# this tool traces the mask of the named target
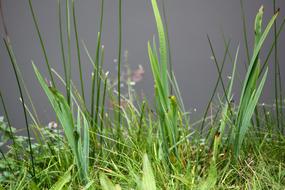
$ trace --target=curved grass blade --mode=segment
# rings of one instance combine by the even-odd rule
[[[23,94],[21,85],[18,74],[17,68],[17,64],[16,59],[15,57],[9,41],[9,38],[5,39],[4,37],[4,41],[6,49],[9,55],[10,61],[12,65],[15,77],[16,77],[16,79],[19,91],[22,103],[22,106],[24,114],[26,128],[28,137],[28,141],[30,153],[31,162],[32,166],[32,176],[35,177],[36,177],[35,165],[34,160],[34,156],[31,141],[31,137],[29,128],[28,119],[27,113],[25,107],[25,102]]]

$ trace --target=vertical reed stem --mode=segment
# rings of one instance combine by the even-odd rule
[[[25,103],[23,94],[20,82],[18,75],[17,69],[16,66],[16,60],[14,56],[14,54],[10,46],[9,38],[7,36],[6,40],[4,37],[4,40],[5,46],[8,52],[9,56],[13,69],[16,79],[18,87],[18,88],[22,102],[22,106],[24,114],[26,128],[28,137],[28,141],[30,152],[31,161],[32,167],[32,176],[35,177],[36,177],[35,167],[34,160],[33,151],[31,143],[31,137],[28,122],[27,113],[25,107]]]
[[[122,43],[122,0],[119,0],[118,20],[119,24],[118,33],[119,33],[118,52],[118,71],[117,76],[118,84],[117,89],[118,87],[118,127],[117,131],[120,138],[121,117],[121,87],[120,89],[121,81],[121,61]]]

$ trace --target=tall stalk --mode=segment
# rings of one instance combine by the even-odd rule
[[[101,111],[100,126],[100,132],[102,136],[103,134],[103,126],[104,122],[105,108],[106,92],[107,88],[108,76],[108,72],[107,72],[104,77],[105,77],[104,80],[103,95],[101,106]],[[101,145],[103,145],[103,137],[101,137]]]
[[[250,61],[250,55],[248,41],[247,33],[246,20],[245,12],[244,7],[243,0],[240,0],[240,4],[242,13],[242,17],[243,29],[243,34],[245,47],[246,53],[247,62],[249,65]],[[246,66],[248,65],[246,64],[245,64]]]
[[[216,66],[216,67],[218,70],[218,76],[221,82],[223,92],[225,96],[227,104],[228,104],[231,115],[233,114],[231,109],[230,106],[230,102],[228,98],[226,88],[223,81],[221,72],[219,70],[218,62],[215,54],[213,46],[210,39],[208,35],[207,36],[208,40],[212,54],[214,58],[214,62]],[[227,52],[224,54],[227,55]]]
[[[4,31],[5,36],[9,35],[8,34],[8,31],[4,17],[3,9],[2,4],[2,0],[0,0],[0,12],[1,20]]]
[[[99,77],[99,66],[100,54],[101,42],[103,26],[104,8],[104,0],[101,0],[101,10],[100,17],[99,30],[97,38],[97,44],[95,58],[95,62],[92,74],[92,78],[91,100],[91,112],[92,126],[96,125],[95,120],[94,122],[95,102],[95,87],[96,81],[98,85]],[[99,93],[98,89],[96,95],[99,96],[100,91]]]
[[[61,0],[58,0],[58,10],[59,24],[60,40],[61,51],[62,61],[64,72],[64,77],[66,84],[65,86],[67,99],[69,99],[70,94],[68,89],[69,89],[68,85],[68,81],[67,66],[65,54],[64,45],[63,35],[62,22],[62,15]]]
[[[32,167],[32,176],[35,177],[36,177],[35,167],[33,151],[31,143],[31,138],[30,131],[29,127],[28,122],[27,112],[25,108],[25,102],[23,94],[22,89],[20,82],[16,65],[17,64],[16,59],[14,55],[13,51],[11,47],[10,42],[8,37],[7,37],[3,39],[5,40],[4,41],[6,49],[9,55],[10,61],[12,65],[14,74],[16,78],[17,84],[21,99],[25,122],[28,138],[28,142],[30,151],[30,155]]]
[[[261,68],[261,70],[259,76],[260,77],[266,67],[267,65],[268,67],[269,60],[274,49],[275,43],[275,42],[274,40],[271,44],[271,47],[268,53],[267,54],[266,58]],[[276,40],[278,40],[280,36],[280,35],[283,30],[285,23],[285,18],[283,18],[283,20],[279,27],[278,31],[276,35]]]
[[[29,5],[33,20],[34,24],[36,28],[37,34],[40,41],[41,49],[42,47],[42,53],[43,51],[45,61],[48,71],[53,87],[57,87],[55,85],[55,83],[52,73],[51,68],[47,54],[43,39],[42,38],[42,37],[39,27],[36,15],[35,14],[32,4],[32,0],[29,0]]]
[[[69,0],[66,0],[66,22],[67,28],[66,26],[67,38],[67,79],[66,83],[68,91],[68,94],[67,101],[70,107],[71,103],[71,40],[70,23],[70,11]]]
[[[282,105],[282,94],[280,70],[280,67],[278,59],[278,50],[277,31],[277,20],[275,20],[274,25],[274,65],[275,75],[274,73],[275,79],[275,98],[276,112],[277,126],[283,133],[283,124],[282,120],[283,116]],[[273,11],[275,15],[277,11],[280,11],[276,9],[276,0],[273,0]]]
[[[223,72],[224,67],[226,60],[226,58],[228,54],[230,43],[230,41],[229,41],[224,45],[226,45],[226,49],[224,55],[222,63],[221,68],[217,67],[219,65],[215,64],[217,68],[219,73],[220,73],[218,78],[215,84],[215,86],[207,105],[203,118],[200,130],[200,134],[202,135],[204,128],[207,115],[210,108],[210,106],[213,100],[218,88],[220,80],[220,76]]]
[[[75,10],[75,4],[74,0],[72,0],[72,4],[73,18],[74,29],[76,42],[77,56],[78,60],[79,74],[80,78],[81,92],[82,98],[84,103],[85,103],[85,99],[84,86],[84,82],[82,72],[81,58],[81,54],[80,50],[79,41],[77,25]]]
[[[120,136],[121,118],[121,86],[120,88],[121,80],[121,63],[122,45],[122,0],[119,0],[118,13],[118,35],[119,40],[118,43],[118,70],[117,77],[118,83],[117,87],[118,93],[118,126],[117,131],[119,136]]]
[[[101,63],[99,67],[98,68],[99,71],[97,75],[98,76],[97,81],[97,90],[96,105],[96,109],[95,118],[94,120],[97,125],[99,113],[100,96],[101,88],[102,72],[102,69],[104,61],[104,47],[102,47],[101,58]]]

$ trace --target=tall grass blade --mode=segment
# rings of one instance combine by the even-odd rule
[[[165,34],[167,42],[168,52],[168,67],[170,76],[170,80],[172,81],[174,80],[174,76],[172,75],[174,75],[172,62],[171,45],[170,43],[169,32],[168,21],[166,13],[166,5],[165,1],[167,0],[162,0],[162,13],[164,21],[165,29]],[[170,85],[170,93],[173,94],[173,87],[174,86]]]
[[[100,57],[101,41],[103,28],[104,10],[104,0],[101,0],[100,18],[99,27],[99,31],[97,35],[97,42],[96,49],[95,60],[93,66],[92,82],[91,99],[91,114],[92,122],[91,124],[94,128],[96,124],[97,126],[98,124],[93,120],[95,120],[94,115],[94,113],[97,108],[94,107],[99,105],[95,105],[95,85],[97,82],[97,87],[100,80],[100,71],[99,67]],[[98,97],[99,95],[100,97],[100,91],[97,88],[96,99],[97,101]],[[97,114],[97,111],[96,113]]]
[[[101,52],[101,64],[97,67],[98,71],[96,77],[97,75],[97,92],[96,103],[95,120],[94,118],[95,124],[99,126],[98,120],[99,112],[100,103],[101,87],[102,73],[102,69],[104,61],[104,47],[103,45]]]
[[[72,71],[71,60],[71,34],[70,13],[70,0],[66,0],[65,3],[66,15],[65,13],[66,25],[67,45],[67,79],[66,83],[68,91],[67,101],[69,106],[71,106],[71,81],[72,77],[71,75]]]
[[[81,112],[78,106],[78,115],[77,126],[73,118],[73,113],[72,115],[71,109],[64,97],[54,88],[47,85],[35,65],[33,63],[33,67],[37,78],[40,84],[47,96],[64,130],[64,133],[75,158],[78,168],[81,180],[86,184],[89,180],[87,170],[88,172],[89,154],[89,134],[88,129],[89,129],[87,121],[84,116]],[[81,127],[81,118],[83,118],[83,127]],[[83,131],[83,135],[81,135],[81,131]],[[83,142],[81,141],[84,137]],[[83,148],[81,147],[83,143]]]
[[[6,40],[4,37],[4,41],[6,49],[9,55],[10,61],[13,68],[13,71],[16,78],[17,84],[21,99],[22,103],[22,106],[24,114],[25,122],[28,138],[28,142],[29,146],[30,156],[32,167],[32,176],[35,177],[36,177],[35,165],[34,161],[34,157],[31,140],[31,136],[28,122],[28,118],[27,113],[25,107],[25,102],[21,85],[19,78],[19,75],[17,69],[17,64],[16,59],[10,44],[9,38],[7,36]]]
[[[79,41],[77,25],[75,9],[75,2],[76,1],[72,0],[72,6],[73,18],[74,30],[76,42],[77,55],[78,61],[79,72],[80,80],[81,90],[81,94],[84,104],[85,102],[85,98],[84,87],[84,83],[82,71],[81,58],[81,54],[80,50]]]
[[[156,184],[154,175],[152,169],[151,164],[149,160],[147,155],[145,154],[143,157],[143,169],[142,186],[142,190],[156,190]]]
[[[222,110],[222,114],[220,122],[219,131],[220,135],[223,139],[224,135],[224,133],[227,122],[229,119],[231,115],[229,113],[229,109],[233,109],[228,105],[230,104],[225,104],[225,105]],[[239,48],[238,46],[236,53],[234,63],[233,69],[229,86],[227,92],[227,97],[228,101],[231,102],[232,98],[232,93],[233,85],[235,77],[237,62],[239,52]]]
[[[249,65],[250,61],[250,57],[249,46],[247,34],[246,19],[246,17],[244,7],[244,3],[243,1],[245,0],[240,0],[240,3],[242,15],[243,31],[244,42],[245,46],[246,54],[247,62]]]
[[[169,93],[168,67],[168,61],[167,44],[165,35],[164,28],[158,7],[156,0],[152,0],[152,5],[155,18],[156,22],[157,30],[159,38],[159,56],[156,47],[155,40],[153,40],[153,49],[148,42],[148,52],[155,85],[155,98],[157,106],[157,112],[159,116],[160,124],[159,122],[160,129],[159,131],[163,149],[165,159],[169,161],[170,147],[174,147],[173,150],[174,155],[178,158],[178,154],[177,141],[179,141],[178,124],[177,122],[180,108],[175,96],[170,96]]]
[[[240,124],[239,127],[238,135],[236,139],[235,146],[235,156],[237,157],[239,153],[243,140],[249,127],[251,118],[258,101],[263,89],[266,79],[268,71],[269,70],[266,70],[264,75],[257,90],[253,92],[249,100],[249,103],[246,108],[245,111],[244,115]]]
[[[32,0],[29,0],[29,5],[33,20],[37,33],[38,37],[40,41],[40,46],[41,44],[42,51],[44,55],[45,62],[47,67],[50,78],[53,86],[56,87],[55,84],[55,83],[52,73],[51,68],[47,54],[45,46],[40,30],[37,18],[34,11],[32,4]]]
[[[61,0],[58,0],[58,9],[59,25],[60,41],[61,52],[63,68],[64,70],[64,77],[66,85],[65,84],[66,91],[66,95],[68,100],[70,99],[69,96],[70,96],[69,89],[68,73],[67,69],[68,71],[68,66],[66,61],[64,45],[63,35],[62,20],[62,13]]]
[[[274,15],[269,22],[263,33],[261,31],[262,27],[263,5],[257,14],[255,21],[255,41],[253,54],[247,71],[242,90],[238,110],[238,115],[236,121],[236,128],[234,144],[234,154],[237,159],[240,151],[240,148],[246,133],[250,125],[249,123],[251,119],[258,100],[262,91],[265,81],[267,74],[267,70],[264,75],[257,89],[256,87],[257,83],[260,72],[260,67],[259,54],[262,46],[270,30],[273,25],[276,18],[278,14]]]
[[[118,185],[114,185],[110,179],[103,173],[100,173],[100,178],[99,176],[101,187],[103,190],[119,190],[122,188]]]
[[[51,190],[60,190],[64,189],[64,186],[71,181],[72,175],[71,177],[71,173],[70,171],[72,167],[70,167],[70,169],[61,177],[60,178],[50,189]]]
[[[219,85],[220,81],[220,77],[223,72],[224,67],[226,60],[227,55],[229,50],[230,42],[229,40],[226,44],[226,49],[224,55],[222,64],[220,70],[219,68],[217,64],[216,63],[216,68],[217,68],[219,73],[220,73],[216,82],[215,85],[214,89],[211,95],[210,100],[209,100],[205,111],[203,117],[202,123],[200,129],[200,134],[202,135],[204,129],[206,118],[210,108],[210,106],[213,100]]]
[[[117,84],[118,98],[118,103],[117,124],[117,134],[119,139],[120,139],[121,133],[121,65],[122,47],[122,0],[119,0],[118,9],[118,61],[117,78],[118,86]]]
[[[166,95],[168,96],[169,94],[168,79],[167,75],[168,71],[167,66],[168,68],[168,56],[166,36],[164,30],[164,28],[163,23],[161,18],[156,0],[152,0],[151,3],[152,1],[153,10],[156,22],[158,35],[159,39],[159,44],[160,60],[161,74],[162,82],[164,89]]]
[[[275,20],[274,25],[274,67],[274,78],[275,92],[275,96],[276,114],[277,126],[281,131],[282,134],[283,130],[283,111],[282,106],[283,102],[282,93],[282,88],[280,70],[280,66],[278,58],[278,50],[277,31],[277,20]],[[277,11],[278,12],[280,11],[276,9],[276,0],[273,0],[273,7],[274,15]]]

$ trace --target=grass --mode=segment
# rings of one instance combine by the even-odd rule
[[[245,76],[241,83],[242,88],[238,98],[239,102],[232,102],[238,70],[240,46],[235,47],[236,51],[233,57],[231,50],[231,41],[224,38],[225,50],[221,61],[219,60],[209,35],[208,40],[213,60],[219,75],[202,119],[195,121],[189,120],[173,70],[167,22],[165,2],[162,2],[162,13],[156,0],[151,0],[158,38],[148,43],[148,55],[154,83],[154,105],[151,105],[147,98],[138,96],[132,85],[131,72],[128,68],[128,79],[122,76],[123,12],[123,1],[118,0],[118,75],[114,82],[103,69],[105,52],[102,42],[104,15],[104,0],[99,1],[101,10],[99,21],[99,27],[95,54],[90,53],[85,43],[81,44],[78,29],[81,24],[77,22],[75,0],[70,0],[58,1],[59,42],[62,57],[63,77],[51,68],[35,11],[30,0],[28,0],[30,9],[45,60],[51,82],[46,82],[38,69],[37,63],[32,63],[35,75],[45,94],[56,116],[55,121],[46,126],[41,125],[19,69],[7,28],[3,39],[16,79],[20,95],[26,126],[27,136],[20,136],[20,129],[15,129],[9,115],[9,108],[5,103],[5,96],[0,93],[4,116],[0,118],[0,146],[1,150],[0,171],[0,189],[102,189],[106,190],[133,189],[147,190],[164,189],[285,189],[285,147],[282,94],[278,47],[279,38],[285,22],[285,18],[278,26],[279,13],[273,0],[274,13],[264,29],[263,24],[263,6],[257,13],[254,26],[254,41],[252,53],[249,48],[244,2],[241,0],[241,7],[243,26],[243,38],[246,53]],[[275,106],[258,103],[267,78],[269,60],[272,56],[274,60],[275,86]],[[73,52],[77,55],[78,70],[80,81],[79,91],[72,81],[71,70],[71,56]],[[81,54],[87,53],[92,67],[92,78],[82,79],[86,75],[82,69]],[[271,46],[263,62],[261,51],[265,41],[270,33],[274,33]],[[223,78],[224,65],[232,64],[232,73],[229,81]],[[85,80],[91,80],[90,94],[85,94]],[[121,83],[127,83],[127,93],[121,90]],[[65,85],[65,92],[61,92],[57,86]],[[70,45],[73,39],[76,47],[74,52]],[[217,97],[219,84],[222,88],[221,95]],[[85,102],[87,98],[91,99],[91,106]],[[1,9],[3,27],[6,28]],[[111,102],[107,108],[106,102]],[[74,39],[71,35],[74,30]]]

